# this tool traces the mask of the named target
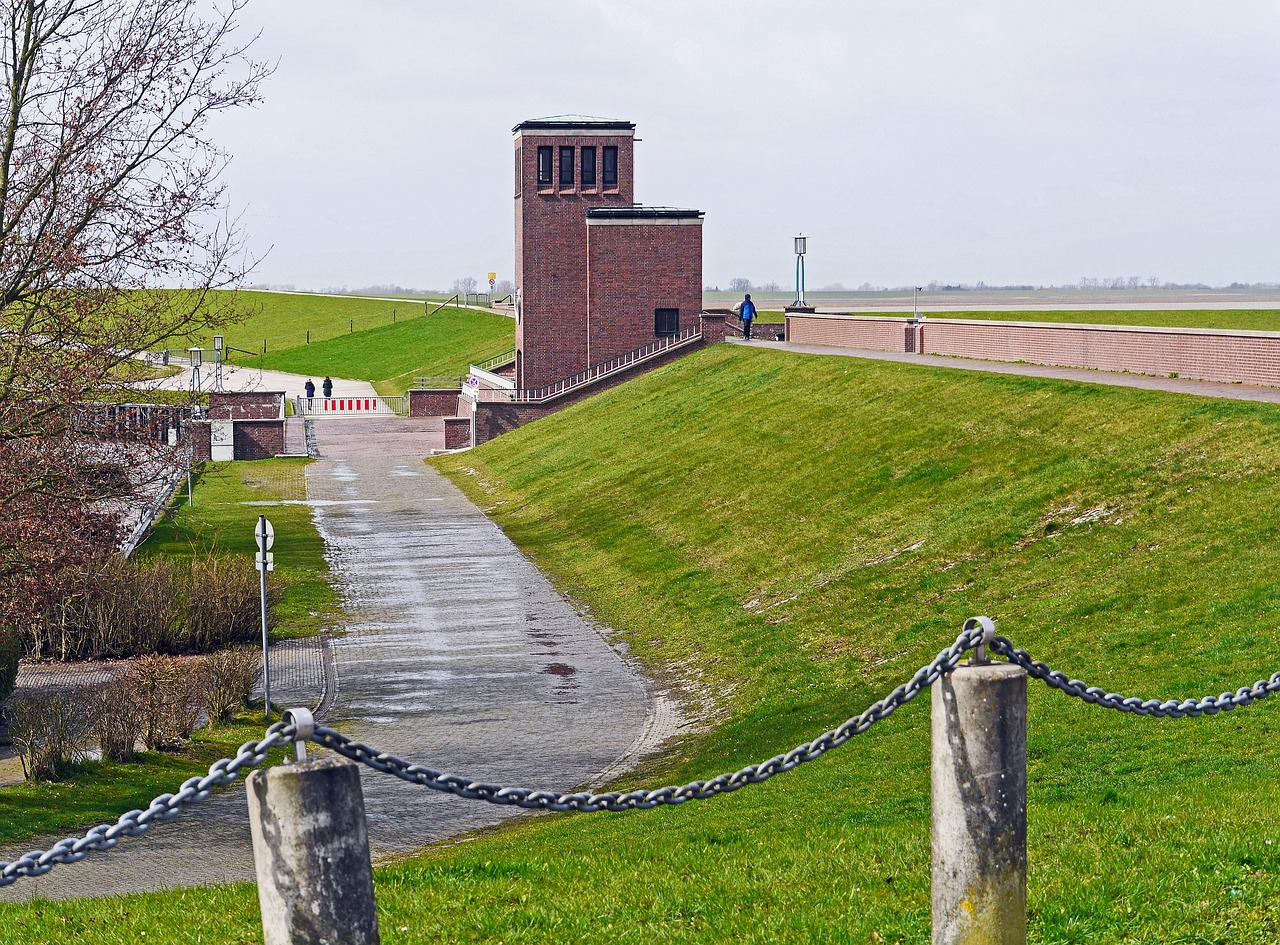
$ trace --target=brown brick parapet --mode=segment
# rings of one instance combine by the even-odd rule
[[[429,389],[414,389],[408,391],[408,408],[410,417],[452,417],[460,413],[458,400],[460,392],[458,387],[444,389],[437,388]]]
[[[269,420],[282,419],[284,415],[284,403],[286,395],[284,391],[214,391],[209,394],[210,402],[209,413],[210,419],[249,420]]]
[[[787,316],[788,340],[794,343],[973,358],[1211,381],[1280,387],[1280,332],[1005,321],[927,318],[916,324],[908,318],[816,314]]]
[[[467,416],[444,418],[444,449],[449,450],[461,449],[471,445],[471,418]]]

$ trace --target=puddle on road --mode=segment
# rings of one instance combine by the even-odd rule
[[[553,663],[546,666],[540,673],[553,675],[561,677],[568,677],[576,674],[576,669],[569,665],[562,663]]]

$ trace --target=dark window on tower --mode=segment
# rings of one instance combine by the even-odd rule
[[[679,320],[679,308],[655,308],[654,333],[659,336],[669,336],[674,335],[678,332]]]
[[[539,187],[550,187],[553,181],[552,166],[552,148],[548,146],[539,146],[537,153],[537,183]]]
[[[596,147],[581,147],[581,183],[584,188],[594,187],[596,183]]]
[[[575,179],[574,156],[574,148],[570,146],[560,146],[559,151],[559,160],[560,164],[559,179],[561,187],[572,187]]]
[[[616,189],[618,185],[617,146],[605,146],[603,150],[603,162],[602,175],[604,189]]]

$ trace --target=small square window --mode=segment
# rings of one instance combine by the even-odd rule
[[[655,308],[654,333],[658,336],[672,336],[678,333],[679,327],[679,308]]]
[[[581,183],[584,188],[594,188],[596,181],[596,148],[592,146],[581,147]]]
[[[572,187],[575,181],[574,150],[573,146],[560,146],[559,151],[559,183],[562,188]]]
[[[539,188],[551,187],[553,182],[552,165],[552,148],[548,146],[539,146],[537,153],[537,184]]]
[[[618,150],[616,146],[607,146],[603,148],[603,164],[602,171],[603,185],[605,189],[616,189],[618,185]]]

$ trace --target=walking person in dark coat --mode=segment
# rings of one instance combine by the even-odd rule
[[[322,390],[324,398],[327,399],[332,397],[333,385],[332,379],[327,375],[322,382]]]
[[[312,380],[308,379],[304,386],[304,392],[306,399],[310,400],[314,398],[316,389]]]
[[[743,322],[743,336],[745,340],[751,340],[751,333],[752,323],[756,315],[756,308],[749,293],[747,293],[741,306],[740,315]]]

